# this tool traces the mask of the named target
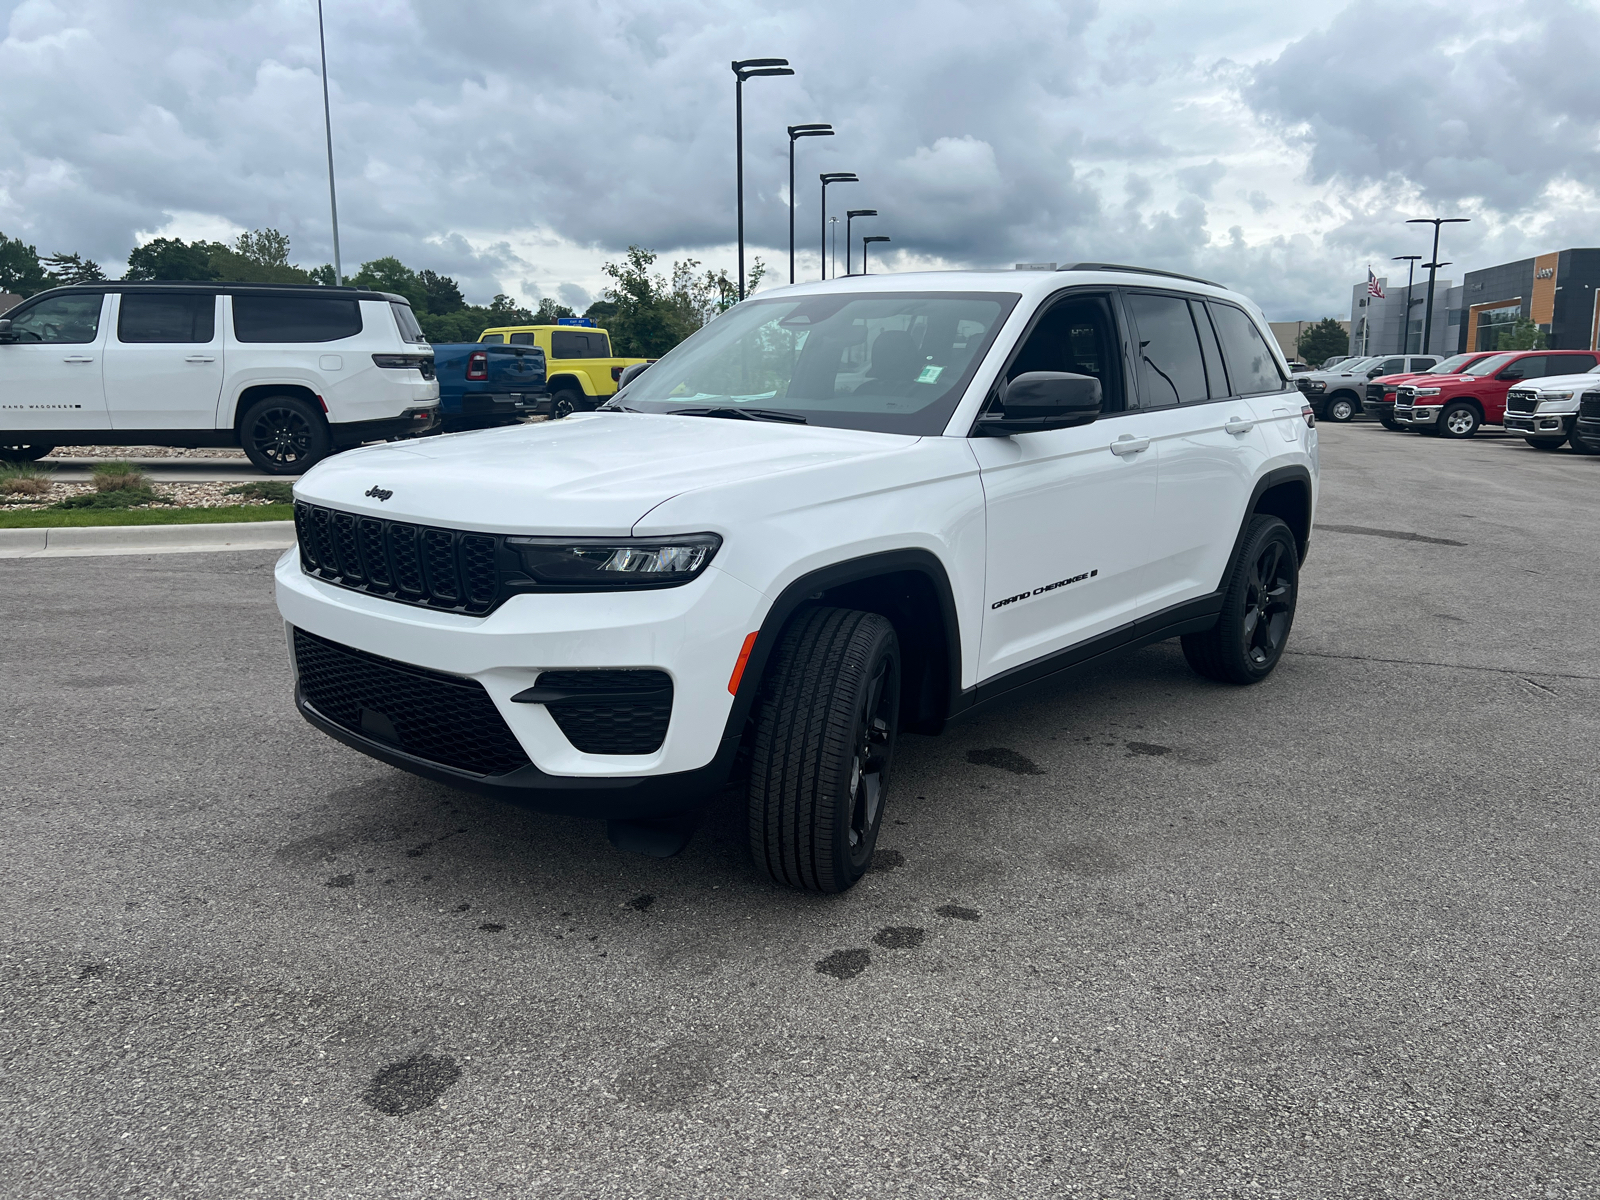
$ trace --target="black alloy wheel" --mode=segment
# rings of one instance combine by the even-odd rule
[[[813,891],[836,894],[854,885],[868,869],[882,825],[899,720],[900,658],[894,626],[882,615],[838,608],[816,608],[800,613],[782,633],[757,695],[748,797],[749,839],[754,864],[774,881]]]
[[[41,459],[50,453],[56,447],[45,444],[14,444],[12,445],[0,445],[0,461],[11,462],[32,462]]]
[[[1183,635],[1181,642],[1185,658],[1196,672],[1209,679],[1242,685],[1259,682],[1272,672],[1282,655],[1294,620],[1298,590],[1298,547],[1288,526],[1277,517],[1258,515],[1250,517],[1239,552],[1230,571],[1217,624],[1205,632]]]
[[[1326,407],[1327,419],[1336,423],[1346,423],[1353,420],[1356,412],[1355,404],[1350,398],[1339,396],[1329,400]]]
[[[253,464],[268,474],[291,475],[303,473],[331,451],[331,436],[325,421],[305,401],[293,396],[278,396],[261,399],[249,408],[240,423],[240,443]]]
[[[550,420],[565,418],[575,412],[583,410],[583,394],[574,389],[567,388],[555,392],[552,396],[550,404]]]

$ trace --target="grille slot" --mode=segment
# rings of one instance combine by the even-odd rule
[[[486,691],[477,682],[424,669],[356,650],[295,628],[293,638],[298,680],[303,696],[324,718],[349,731],[381,742],[392,742],[407,753],[452,768],[480,775],[501,775],[529,764],[529,760]]]
[[[356,540],[356,518],[351,514],[340,512],[333,515],[332,532],[339,565],[343,575],[355,582],[365,582],[366,578]]]
[[[663,743],[671,716],[673,697],[672,679],[665,672],[654,670],[577,670],[542,672],[536,681],[538,689],[580,694],[546,702],[546,707],[560,729],[576,749],[589,754],[636,755],[655,753]],[[638,698],[582,698],[581,693],[632,693]]]
[[[384,535],[384,522],[370,518],[361,518],[357,525],[357,538],[362,558],[365,564],[369,586],[375,589],[386,589],[392,585],[392,576],[389,568]]]
[[[452,606],[461,596],[455,568],[455,534],[444,529],[424,528],[422,532],[422,554],[429,591],[435,599]]]

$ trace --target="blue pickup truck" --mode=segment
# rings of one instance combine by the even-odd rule
[[[546,380],[545,353],[537,346],[458,343],[434,345],[434,368],[439,383],[441,423],[444,431],[470,430],[517,423],[530,414],[548,410],[550,395]]]

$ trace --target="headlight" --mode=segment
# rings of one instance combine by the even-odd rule
[[[722,544],[717,534],[705,533],[656,538],[507,537],[505,545],[519,555],[525,570],[539,586],[565,590],[584,591],[677,586],[693,580],[704,570]]]
[[[1536,411],[1541,414],[1563,414],[1577,412],[1578,403],[1573,391],[1545,393],[1540,397]]]
[[[1327,385],[1325,381],[1307,380],[1302,383],[1302,387],[1309,393],[1316,393],[1325,392]]]
[[[1436,387],[1429,388],[1417,388],[1413,393],[1414,396],[1436,396],[1440,394],[1443,389]]]

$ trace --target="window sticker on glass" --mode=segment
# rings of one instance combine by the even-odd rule
[[[917,377],[917,382],[922,383],[936,383],[945,368],[941,366],[930,365],[923,368]]]

